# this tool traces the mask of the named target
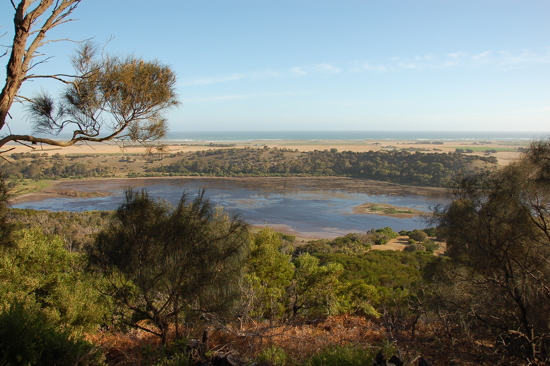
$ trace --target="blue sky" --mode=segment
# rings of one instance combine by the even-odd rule
[[[133,54],[148,59],[157,59],[171,66],[178,75],[178,93],[183,106],[167,115],[173,131],[250,130],[365,130],[550,131],[550,1],[464,0],[362,0],[155,0],[84,0],[73,15],[80,20],[60,26],[51,33],[50,38],[93,39],[101,43],[112,37],[106,48],[108,53]],[[67,56],[75,46],[67,41],[47,45],[42,51],[55,57],[40,67],[40,73],[70,71]],[[5,45],[12,39],[11,20],[13,13],[10,2],[3,0],[0,5],[0,34],[7,32],[0,42]],[[58,85],[51,83],[29,83],[21,90],[27,95],[42,87],[55,92]],[[24,132],[26,127],[14,122],[25,118],[18,108],[14,108],[12,127],[16,132]],[[6,58],[2,58],[1,80]]]

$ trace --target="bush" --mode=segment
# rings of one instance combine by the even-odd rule
[[[20,302],[28,308],[35,306],[41,308],[43,313],[52,323],[76,333],[95,330],[99,324],[103,324],[112,312],[109,300],[102,295],[102,280],[93,276],[85,270],[86,258],[83,254],[70,252],[65,249],[63,241],[57,236],[49,236],[41,233],[39,229],[18,230],[14,235],[14,245],[10,248],[0,248],[0,308],[8,309],[11,303]]]
[[[373,232],[384,235],[388,237],[388,239],[393,239],[397,237],[399,235],[390,227],[386,227],[384,228],[378,229]]]
[[[412,244],[405,247],[404,251],[408,252],[425,251],[426,251],[426,247],[424,245],[420,244]]]
[[[425,232],[428,236],[429,237],[436,237],[436,230],[438,230],[434,227],[429,227],[431,228],[426,228],[421,231]]]
[[[282,348],[275,346],[270,346],[263,349],[259,354],[257,358],[258,362],[262,363],[266,363],[281,366],[283,366],[287,364],[288,355],[286,353]]]
[[[425,241],[428,237],[428,235],[423,231],[416,229],[414,230],[413,230],[409,236],[409,238],[421,243]]]
[[[336,346],[331,346],[325,349],[313,356],[309,360],[305,362],[305,366],[361,366],[370,364],[370,360],[374,358],[372,351],[349,345],[334,345]]]
[[[431,240],[428,240],[426,241],[421,244],[425,247],[427,252],[433,253],[435,250],[439,249],[439,244],[438,244]]]
[[[57,328],[39,311],[25,309],[21,304],[17,303],[0,314],[0,365],[96,365],[100,364],[101,355],[96,352],[93,345],[81,339],[73,338],[67,330],[62,331]]]

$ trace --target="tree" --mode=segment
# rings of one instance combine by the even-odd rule
[[[414,240],[417,242],[422,243],[426,240],[428,239],[428,234],[423,231],[416,229],[415,229],[408,235],[409,237],[409,238]]]
[[[505,167],[494,173],[464,178],[455,190],[452,203],[436,211],[439,227],[447,240],[448,254],[452,259],[450,265],[445,265],[440,278],[442,286],[438,292],[441,302],[453,316],[460,317],[462,324],[470,324],[473,330],[484,328],[490,329],[500,347],[508,353],[533,363],[544,363],[550,361],[550,151],[550,140],[534,142],[520,160]]]
[[[200,192],[192,202],[185,193],[176,207],[171,207],[165,202],[153,200],[145,190],[138,192],[128,189],[125,201],[118,209],[112,222],[98,237],[96,247],[92,254],[92,260],[109,279],[115,299],[131,314],[121,313],[126,323],[158,335],[166,344],[170,324],[176,323],[176,336],[179,336],[179,323],[182,318],[191,321],[199,316],[228,312],[239,296],[239,288],[248,247],[248,226],[236,217],[230,217],[222,210],[214,208],[204,196],[204,191]],[[139,320],[150,320],[159,331],[137,324]]]
[[[338,263],[329,263],[325,265],[320,265],[320,260],[306,252],[294,260],[295,269],[293,281],[288,290],[292,315],[295,316],[300,313],[306,315],[334,315],[342,312],[342,304],[338,296],[342,286],[340,279],[344,267]]]
[[[0,94],[0,130],[7,126],[9,112],[14,102],[24,102],[34,127],[33,135],[17,135],[9,133],[0,138],[0,147],[11,141],[38,143],[60,146],[70,146],[79,142],[102,142],[110,140],[128,140],[142,142],[159,139],[165,135],[167,127],[163,114],[166,110],[179,104],[174,89],[176,78],[171,68],[156,61],[145,61],[133,56],[127,57],[99,56],[97,47],[89,42],[82,42],[72,59],[74,74],[37,75],[31,72],[34,68],[50,58],[40,59],[39,47],[56,40],[47,40],[46,35],[52,29],[73,19],[68,18],[82,0],[21,0],[17,5],[12,1],[15,12],[14,21],[14,36],[12,44],[3,56],[9,55],[5,83]],[[23,83],[38,78],[55,79],[65,84],[65,90],[58,103],[44,91],[28,97],[17,94]],[[67,141],[39,137],[35,133],[43,133],[55,135],[66,129],[72,129],[72,137]]]
[[[287,304],[286,291],[292,280],[294,273],[294,267],[291,261],[291,255],[281,253],[280,249],[282,245],[280,235],[270,229],[266,228],[252,236],[250,246],[250,252],[247,261],[248,270],[246,276],[248,288],[248,293],[246,297],[247,303],[246,307],[251,316],[257,316],[273,320],[280,317],[284,312]]]

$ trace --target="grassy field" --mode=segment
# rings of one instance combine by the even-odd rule
[[[53,181],[47,180],[22,179],[21,179],[19,180],[10,182],[10,193],[12,196],[16,196],[34,192],[43,190],[49,187]]]

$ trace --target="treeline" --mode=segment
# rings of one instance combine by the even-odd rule
[[[459,172],[467,173],[495,168],[498,160],[494,157],[483,157],[449,153],[428,153],[400,151],[339,152],[335,149],[321,151],[301,152],[284,149],[239,149],[211,150],[187,154],[178,161],[167,165],[148,168],[147,173],[165,173],[169,175],[190,175],[235,176],[249,175],[256,176],[280,176],[299,175],[322,176],[347,176],[405,184],[442,187],[449,185]]]
[[[96,156],[76,156],[56,154],[50,155],[47,153],[15,153],[10,156],[12,160],[8,162],[4,160],[0,165],[0,170],[5,177],[11,180],[18,179],[73,179],[94,178],[101,177],[106,178],[115,176],[117,169],[107,165],[98,163]]]
[[[497,161],[496,157],[483,157],[453,153],[428,153],[400,151],[339,152],[335,149],[309,152],[265,147],[261,149],[244,148],[240,149],[214,149],[194,152],[143,156],[124,156],[118,157],[97,155],[77,156],[41,153],[16,153],[11,155],[13,161],[0,163],[0,170],[9,180],[26,179],[76,179],[101,177],[182,176],[346,176],[412,185],[446,187],[460,174],[492,170],[496,169]]]

